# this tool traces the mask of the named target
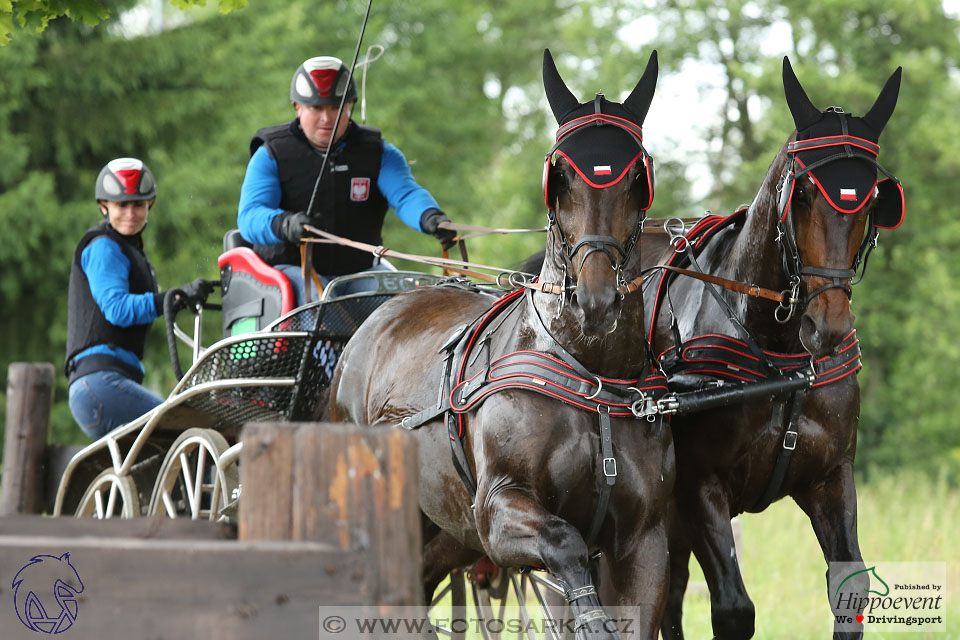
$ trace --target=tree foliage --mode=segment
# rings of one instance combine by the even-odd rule
[[[19,31],[38,33],[43,32],[52,21],[64,17],[89,27],[97,26],[133,2],[119,3],[115,0],[0,0],[0,46],[7,44],[13,35]],[[246,6],[248,0],[217,0],[220,10],[225,13]],[[207,0],[171,0],[172,4],[182,9],[205,5]]]
[[[716,141],[707,157],[714,183],[704,205],[720,212],[752,199],[772,159],[794,126],[782,95],[781,58],[787,53],[811,100],[820,108],[838,104],[859,115],[869,109],[890,73],[903,66],[903,81],[896,110],[881,137],[880,162],[903,182],[908,216],[899,230],[883,232],[863,283],[856,287],[853,305],[866,366],[860,375],[863,397],[858,449],[858,467],[905,465],[945,466],[960,478],[960,440],[955,421],[960,405],[957,345],[960,265],[950,257],[960,238],[960,221],[954,213],[960,192],[960,162],[951,148],[960,132],[954,109],[960,93],[957,70],[960,63],[960,22],[946,13],[940,0],[867,0],[863,2],[780,0],[733,0],[720,4],[704,0],[656,0],[645,9],[657,16],[659,28],[655,44],[670,52],[666,65],[675,69],[692,60],[716,70],[721,104],[712,107],[714,125],[708,133]]]
[[[326,53],[351,60],[366,3],[358,0],[317,3],[311,0],[273,0],[225,15],[216,15],[155,35],[127,39],[116,34],[114,18],[94,29],[67,19],[53,20],[42,34],[18,37],[0,51],[6,81],[0,85],[0,143],[6,151],[0,159],[0,222],[13,240],[0,247],[0,330],[8,339],[0,344],[0,368],[15,360],[44,360],[61,365],[66,334],[66,288],[73,249],[83,231],[99,221],[92,188],[99,169],[111,158],[130,155],[144,159],[158,179],[158,197],[143,237],[164,289],[198,277],[215,278],[223,233],[236,225],[236,207],[252,135],[258,128],[292,119],[288,85],[294,70],[305,58]],[[542,49],[549,45],[575,65],[577,53],[588,51],[599,61],[616,25],[591,16],[588,4],[571,12],[554,0],[535,0],[522,4],[481,1],[453,13],[445,0],[424,0],[418,3],[375,3],[364,43],[385,45],[387,54],[368,68],[366,121],[404,152],[419,182],[429,188],[453,220],[488,225],[533,227],[545,223],[539,184],[543,155],[554,127],[548,120],[539,77]],[[542,246],[543,237],[534,235],[470,247],[476,260],[509,265]],[[148,345],[146,384],[165,397],[174,383],[159,322]],[[384,234],[389,244],[405,251],[437,255],[437,241],[411,231],[391,215]],[[60,376],[53,422],[56,439],[82,439],[66,408],[65,380]],[[566,69],[577,90],[588,96],[600,74]],[[213,317],[207,335],[220,333]]]

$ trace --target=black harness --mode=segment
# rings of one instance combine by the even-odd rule
[[[815,360],[809,353],[787,354],[762,349],[717,293],[717,298],[742,339],[716,334],[697,336],[682,342],[676,317],[671,310],[671,327],[674,337],[674,347],[659,354],[656,360],[668,377],[671,387],[707,388],[708,384],[751,383],[781,380],[785,388],[800,371],[812,371],[809,381],[803,388],[790,391],[788,397],[773,405],[772,423],[783,425],[782,445],[765,492],[751,508],[756,512],[764,510],[778,495],[798,439],[798,426],[806,389],[830,384],[858,372],[862,367],[861,354],[855,329],[851,331],[832,354]],[[709,216],[702,220],[675,245],[677,249],[668,262],[672,266],[690,263],[698,269],[695,253],[724,231],[734,231],[744,220],[747,209],[743,208],[727,217]],[[668,285],[679,274],[663,269],[652,307],[648,341],[652,343],[656,321],[665,297],[669,302]],[[711,285],[705,284],[706,289],[716,294]]]
[[[469,325],[463,325],[454,332],[441,350],[444,358],[436,405],[401,421],[400,427],[411,430],[444,413],[452,451],[453,464],[473,500],[477,489],[476,482],[468,465],[462,442],[464,431],[463,414],[476,409],[494,393],[510,389],[526,390],[550,397],[598,416],[600,443],[598,471],[599,498],[586,540],[589,547],[593,544],[606,514],[611,493],[617,477],[617,462],[612,442],[610,417],[646,418],[653,428],[662,428],[663,415],[649,415],[649,408],[667,392],[666,378],[661,372],[652,370],[646,377],[628,380],[605,378],[591,373],[559,344],[550,334],[539,317],[533,328],[539,336],[552,342],[551,353],[523,350],[493,357],[490,346],[492,339],[510,317],[526,303],[532,305],[532,293],[519,290],[496,300],[490,310]],[[479,362],[479,370],[468,376],[468,369]]]

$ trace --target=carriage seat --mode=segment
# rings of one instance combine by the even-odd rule
[[[244,240],[237,228],[226,232],[223,240],[224,252],[218,259],[222,289],[222,324],[224,337],[260,330],[278,318],[294,309],[296,305],[293,286],[285,274],[264,262],[252,249],[250,244]]]

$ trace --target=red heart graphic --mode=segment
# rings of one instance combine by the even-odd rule
[[[864,616],[862,615],[858,615],[857,614],[856,619],[858,623],[862,623],[864,619]]]

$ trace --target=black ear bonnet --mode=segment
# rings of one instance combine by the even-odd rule
[[[647,153],[642,143],[642,124],[652,99],[657,73],[656,51],[652,54],[642,78],[624,104],[608,101],[601,92],[591,102],[579,103],[568,90],[557,72],[549,50],[544,51],[544,83],[547,96],[559,125],[554,146],[546,156],[543,177],[543,192],[548,209],[552,209],[555,195],[550,178],[555,154],[564,157],[577,174],[592,188],[607,188],[619,183],[636,163],[640,163],[646,176],[648,198],[641,205],[641,210],[646,211],[652,205],[655,185],[655,171],[653,158]]]
[[[830,107],[821,113],[810,102],[785,57],[784,62],[784,84],[786,96],[797,127],[796,139],[788,145],[789,162],[779,187],[778,206],[781,223],[787,219],[795,180],[811,180],[830,205],[840,213],[855,213],[861,210],[876,192],[878,199],[873,211],[872,226],[891,229],[900,226],[904,213],[903,191],[899,181],[877,162],[880,134],[896,103],[900,77],[899,69],[892,75],[873,108],[863,117],[852,116],[839,107]],[[877,172],[883,173],[886,178],[878,182]]]

